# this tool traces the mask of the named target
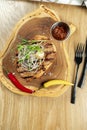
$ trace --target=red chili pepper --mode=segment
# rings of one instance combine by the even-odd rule
[[[22,85],[16,78],[12,73],[8,73],[8,76],[12,83],[19,89],[24,92],[31,93],[35,92],[35,91],[27,88]]]

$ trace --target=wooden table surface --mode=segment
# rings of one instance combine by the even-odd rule
[[[82,89],[77,88],[77,94],[76,101],[75,105],[71,104],[70,101],[71,92],[71,88],[64,94],[61,96],[57,98],[34,97],[30,96],[23,96],[17,95],[11,92],[1,83],[0,84],[0,130],[87,130],[87,78],[87,72],[86,74],[84,83]],[[74,61],[74,47],[79,41],[84,43],[87,35],[87,10],[80,7],[68,6],[55,4],[47,3],[48,4],[44,3],[46,5],[50,8],[55,10],[59,15],[61,19],[67,22],[69,21],[75,24],[77,28],[77,32],[74,34],[72,36],[67,42],[66,45],[68,52],[71,58],[70,59],[72,67],[71,78],[72,82],[73,81],[75,64]],[[6,41],[9,37],[13,28],[16,24],[25,14],[33,11],[39,7],[40,3],[33,2],[15,1],[9,1],[7,2],[0,2],[0,51],[2,50],[5,45]],[[81,71],[82,66],[81,64],[80,71]]]

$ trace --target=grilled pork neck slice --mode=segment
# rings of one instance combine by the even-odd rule
[[[21,44],[18,45],[18,50],[16,55],[17,63],[17,70],[21,77],[26,79],[27,81],[31,81],[32,79],[39,78],[44,75],[47,71],[53,64],[56,58],[56,48],[54,44],[49,40],[46,37],[37,36],[34,38],[38,37],[37,40],[28,40],[30,41],[25,40],[25,42]],[[40,37],[40,39],[38,38]]]

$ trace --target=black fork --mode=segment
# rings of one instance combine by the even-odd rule
[[[76,74],[75,79],[74,85],[72,89],[71,98],[71,103],[73,103],[74,105],[75,101],[76,93],[77,79],[78,72],[79,66],[82,62],[83,57],[84,47],[82,44],[78,44],[75,52],[75,62],[77,66]]]

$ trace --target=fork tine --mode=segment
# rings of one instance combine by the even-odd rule
[[[83,56],[84,49],[84,45],[82,45],[81,48],[81,53]]]
[[[79,51],[80,45],[79,43],[78,43],[76,51]]]
[[[80,42],[77,46],[75,53],[76,56],[82,56],[82,55],[84,51],[84,44],[83,46]]]
[[[75,56],[76,56],[79,49],[79,44],[78,44],[76,49],[75,52]]]
[[[80,48],[80,44],[78,43],[75,53],[75,57],[78,57]]]
[[[84,45],[80,44],[80,48],[79,48],[82,53],[83,50],[83,46]]]
[[[84,53],[85,46],[83,44],[83,51]]]
[[[79,52],[80,48],[80,44],[78,43],[77,47],[75,52]]]

